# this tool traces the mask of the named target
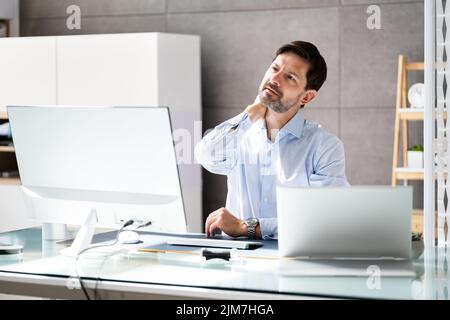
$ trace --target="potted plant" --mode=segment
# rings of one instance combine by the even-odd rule
[[[423,161],[424,157],[423,156],[423,152],[424,150],[422,145],[414,145],[413,147],[409,148],[407,153],[408,167],[411,168],[415,169],[419,169],[423,168]]]

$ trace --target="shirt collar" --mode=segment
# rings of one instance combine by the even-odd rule
[[[304,125],[304,108],[302,108],[281,128],[280,132],[284,132],[289,133],[293,135],[298,138],[302,137],[301,136]]]
[[[300,138],[301,136],[304,125],[304,107],[303,107],[281,128],[279,132],[280,134],[280,138],[288,134],[291,134],[297,138]],[[266,122],[265,121],[261,121],[260,126],[260,130],[267,130]]]

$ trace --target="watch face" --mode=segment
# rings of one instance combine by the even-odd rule
[[[252,217],[252,218],[247,219],[246,222],[248,226],[252,226],[252,227],[257,225],[258,223],[258,219]]]

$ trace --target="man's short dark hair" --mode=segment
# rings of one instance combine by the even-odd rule
[[[327,76],[327,66],[325,61],[316,46],[311,43],[303,41],[295,41],[284,45],[277,50],[276,55],[277,56],[284,53],[290,52],[295,54],[309,63],[308,71],[306,76],[307,78],[306,90],[312,89],[318,91],[322,85],[325,81]]]

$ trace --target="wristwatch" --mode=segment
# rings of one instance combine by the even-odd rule
[[[256,218],[252,217],[245,220],[245,225],[246,223],[247,227],[248,238],[252,239],[256,239],[256,228],[259,224],[259,220]]]

